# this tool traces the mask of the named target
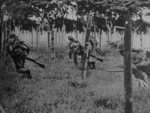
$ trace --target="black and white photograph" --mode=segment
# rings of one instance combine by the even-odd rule
[[[150,111],[150,0],[0,0],[0,113],[149,113]]]

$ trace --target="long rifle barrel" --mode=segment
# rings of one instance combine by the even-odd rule
[[[92,57],[100,61],[101,62],[103,62],[103,59],[97,57],[93,55],[90,55],[90,57]]]
[[[44,68],[45,68],[45,65],[38,62],[31,58],[27,57],[26,58],[26,59],[37,64],[39,67]]]

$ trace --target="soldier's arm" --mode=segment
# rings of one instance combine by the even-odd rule
[[[147,75],[138,69],[135,64],[132,63],[132,68],[133,74],[134,74],[136,79],[138,79],[143,82],[143,84],[147,85],[148,84]]]
[[[23,41],[20,41],[21,44],[26,47],[26,50],[28,54],[30,51],[30,47]]]

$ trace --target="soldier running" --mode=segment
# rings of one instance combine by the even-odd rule
[[[72,55],[74,55],[74,60],[75,64],[78,64],[77,59],[77,55],[81,56],[81,63],[83,59],[82,58],[84,52],[84,48],[78,40],[76,40],[71,36],[69,36],[68,39],[70,41],[69,46],[69,58],[72,59]]]
[[[32,77],[29,69],[26,69],[24,66],[26,58],[26,57],[29,53],[30,49],[27,45],[26,46],[22,40],[21,42],[15,34],[10,34],[7,41],[6,46],[6,50],[9,55],[10,55],[14,62],[16,69],[17,72],[23,74],[29,79],[33,78]]]
[[[81,64],[83,62],[84,48],[79,41],[75,40],[72,36],[69,36],[68,38],[70,42],[69,45],[69,50],[70,48],[69,55],[70,60],[72,57],[72,53],[74,56],[74,60],[75,64],[78,64],[77,59],[77,55],[81,56]],[[93,60],[93,57],[96,58],[92,53],[93,53],[94,47],[93,47],[95,43],[95,41],[94,43],[92,38],[91,37],[89,44],[90,50],[90,54],[92,55],[89,56],[88,67],[91,69],[95,69],[95,60]],[[101,61],[103,60],[99,58],[96,59],[99,59]]]

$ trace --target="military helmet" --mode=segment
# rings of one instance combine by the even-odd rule
[[[119,42],[117,46],[117,51],[119,52],[124,50],[124,43],[123,42]]]
[[[68,36],[68,40],[73,41],[74,41],[74,38],[72,36]]]

